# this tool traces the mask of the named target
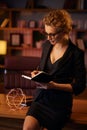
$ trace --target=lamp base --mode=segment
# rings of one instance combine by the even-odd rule
[[[0,65],[4,65],[4,55],[0,55]]]

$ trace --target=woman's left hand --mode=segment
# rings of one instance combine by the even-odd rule
[[[52,83],[53,85],[53,81],[48,82],[50,83],[42,83],[36,82],[37,88],[41,88],[48,89],[52,89],[53,87]]]

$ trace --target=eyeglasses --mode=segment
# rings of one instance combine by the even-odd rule
[[[59,31],[55,33],[49,33],[49,34],[46,32],[44,32],[44,34],[47,38],[49,36],[50,37],[54,37],[62,31]]]

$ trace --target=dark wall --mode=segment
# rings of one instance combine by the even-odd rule
[[[0,2],[5,2],[9,8],[15,8],[13,7],[17,8],[16,7],[22,8],[25,7],[26,3],[27,0],[0,0]]]
[[[65,0],[34,0],[35,2],[36,7],[38,5],[42,6],[41,5],[44,7],[53,8],[62,8]],[[1,2],[6,2],[9,8],[24,8],[26,5],[27,1],[30,1],[28,0],[0,0],[0,2],[3,1]]]

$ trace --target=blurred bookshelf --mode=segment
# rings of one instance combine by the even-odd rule
[[[8,43],[8,54],[11,55],[27,55],[27,56],[31,55],[30,51],[35,52],[31,54],[34,55],[40,56],[42,51],[41,46],[37,47],[37,42],[42,45],[45,39],[45,38],[42,33],[43,29],[42,20],[43,16],[48,12],[54,8],[43,6],[34,5],[37,3],[33,3],[36,1],[32,0],[30,4],[29,0],[28,3],[29,1],[28,6],[26,2],[27,7],[21,8],[10,8],[4,7],[6,8],[0,8],[0,39],[5,39]],[[78,38],[78,33],[81,32],[86,33],[87,31],[87,18],[86,20],[87,14],[87,0],[63,0],[64,3],[62,3],[62,9],[66,9],[71,15],[73,20],[73,23],[74,27],[72,33],[71,31],[70,37],[74,43],[76,43]],[[1,26],[4,21],[5,21],[5,25],[3,27]],[[16,39],[15,36],[15,34],[17,34]],[[84,37],[80,38],[83,39],[83,38]],[[15,38],[16,40],[14,40]]]

